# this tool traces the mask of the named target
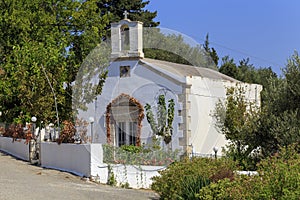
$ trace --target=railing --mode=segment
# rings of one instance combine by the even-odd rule
[[[213,158],[216,156],[214,154],[210,154],[198,153],[191,153],[190,152],[189,157],[198,157],[209,158]]]
[[[152,151],[145,149],[144,148],[141,152],[137,152],[135,153],[126,151],[119,147],[115,147],[110,145],[103,145],[103,153],[104,151],[103,159],[104,163],[113,164],[119,164],[140,165],[165,166],[166,166],[174,162],[179,160],[179,151],[165,150],[160,150]]]

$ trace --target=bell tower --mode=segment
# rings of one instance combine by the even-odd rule
[[[112,59],[121,58],[144,58],[143,47],[143,24],[142,22],[134,21],[130,21],[128,18],[128,14],[130,14],[126,11],[123,13],[125,18],[117,23],[111,23],[111,45],[112,49],[111,56]]]

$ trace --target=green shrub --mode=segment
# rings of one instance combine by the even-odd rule
[[[261,193],[266,192],[269,194],[271,199],[300,199],[300,154],[295,151],[295,146],[292,146],[286,149],[281,149],[280,153],[272,157],[267,159],[260,163],[258,171],[260,175],[260,180],[262,185],[261,189],[262,189]]]
[[[188,176],[184,177],[182,183],[183,183],[180,195],[179,194],[178,199],[187,200],[193,200],[197,198],[197,194],[199,193],[200,189],[210,184],[210,180],[199,175],[197,176]]]
[[[108,179],[107,184],[113,186],[117,186],[117,181],[115,177],[114,173],[111,166],[109,164],[108,166]]]
[[[153,183],[151,187],[154,190],[160,195],[161,199],[179,199],[183,193],[185,189],[185,181],[186,177],[201,177],[205,179],[212,177],[222,169],[227,169],[233,171],[235,168],[235,163],[230,160],[226,159],[217,159],[217,160],[209,158],[197,158],[189,159],[187,158],[182,161],[171,164],[167,169],[160,172],[160,176],[153,177]]]
[[[228,193],[227,188],[231,188],[237,186],[234,184],[236,183],[231,181],[227,178],[220,180],[216,183],[212,183],[206,187],[204,187],[199,190],[200,192],[197,194],[196,195],[197,199],[204,200],[211,200],[228,199],[233,199],[231,198],[230,198],[230,194]]]
[[[142,152],[143,148],[141,146],[127,145],[123,145],[122,147],[121,145],[121,150],[132,153],[138,153]]]
[[[261,162],[258,167],[258,171],[259,175],[251,176],[244,176],[235,177],[234,181],[229,181],[229,179],[224,179],[210,185],[201,189],[197,197],[200,199],[260,199],[264,200],[273,199],[279,200],[280,199],[300,199],[300,155],[292,147],[287,149],[282,149],[280,153]]]
[[[120,147],[116,147],[109,145],[103,145],[104,157],[104,163],[117,164],[140,165],[166,166],[175,161],[179,159],[179,151],[164,150],[160,150],[152,151],[143,147],[137,147],[130,145],[124,145]]]

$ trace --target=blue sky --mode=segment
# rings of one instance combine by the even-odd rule
[[[189,36],[201,44],[203,44],[207,33],[209,33],[211,47],[214,47],[220,57],[227,55],[233,58],[237,62],[242,59],[249,57],[252,64],[256,67],[271,67],[277,74],[281,74],[281,68],[285,66],[289,57],[293,54],[295,50],[300,53],[300,0],[250,0],[188,0],[150,0],[149,5],[145,8],[151,11],[159,11],[156,20],[160,22],[160,27],[172,29],[183,33]]]

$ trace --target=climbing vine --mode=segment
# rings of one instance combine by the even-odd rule
[[[154,134],[163,137],[165,143],[168,144],[171,142],[172,134],[173,127],[172,126],[174,119],[174,108],[175,104],[173,99],[168,100],[168,109],[166,105],[165,96],[163,95],[159,95],[157,106],[158,106],[157,113],[157,119],[155,119],[155,117],[152,111],[151,105],[147,103],[145,106],[147,120]]]

